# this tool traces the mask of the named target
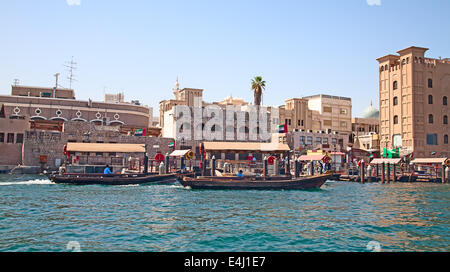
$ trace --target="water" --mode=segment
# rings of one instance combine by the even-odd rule
[[[327,182],[321,190],[309,191],[198,191],[185,189],[177,185],[114,186],[76,186],[52,184],[42,176],[0,176],[0,251],[68,251],[79,246],[80,251],[363,251],[368,251],[367,244],[380,245],[382,251],[450,251],[450,212],[449,208],[450,186],[439,184],[362,184],[339,182]]]

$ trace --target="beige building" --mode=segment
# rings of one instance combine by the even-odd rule
[[[428,157],[432,156],[443,157],[450,157],[450,147],[449,140],[450,128],[448,119],[450,112],[448,101],[450,94],[450,59],[434,59],[425,57],[426,48],[411,47],[398,51],[398,55],[387,55],[377,59],[379,63],[380,126],[380,148],[399,148],[402,156],[413,152],[415,157]]]

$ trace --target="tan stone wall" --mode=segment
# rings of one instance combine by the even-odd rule
[[[0,142],[0,165],[17,165],[22,163],[22,143],[17,143],[17,135],[20,134],[24,135],[25,131],[29,128],[29,120],[26,118],[23,120],[4,118],[0,118],[0,133],[3,133],[4,137],[3,142]],[[7,143],[8,133],[14,134],[14,143]]]

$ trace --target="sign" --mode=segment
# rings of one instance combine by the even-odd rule
[[[163,154],[159,153],[155,155],[154,160],[159,163],[163,161],[164,161],[165,157]]]
[[[160,146],[158,145],[153,145],[154,150],[155,149],[159,149]]]
[[[40,163],[47,163],[47,156],[45,155],[40,155]]]

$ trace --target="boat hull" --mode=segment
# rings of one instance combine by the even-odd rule
[[[150,183],[176,182],[178,175],[176,174],[154,175],[142,175],[138,174],[118,175],[89,175],[79,174],[81,175],[74,174],[66,175],[52,175],[49,177],[52,182],[60,184],[87,185],[136,185]]]
[[[321,176],[305,177],[294,179],[279,179],[281,180],[273,179],[268,180],[258,179],[239,179],[235,178],[231,179],[222,178],[218,179],[214,177],[203,177],[195,179],[186,177],[179,181],[184,186],[193,189],[220,190],[298,190],[319,189],[332,175],[319,175]]]

